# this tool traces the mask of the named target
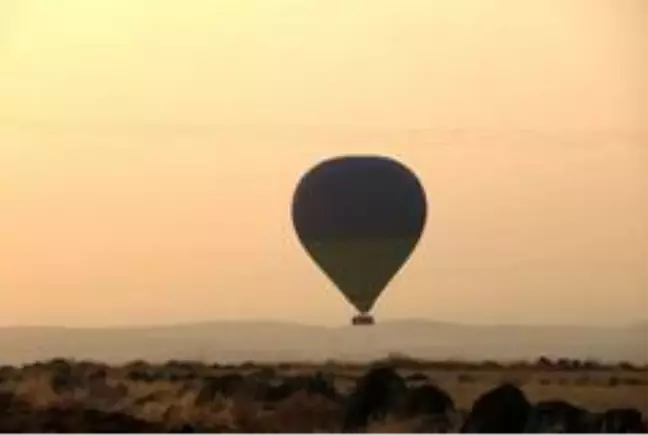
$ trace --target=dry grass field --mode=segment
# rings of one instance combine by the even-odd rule
[[[96,362],[55,360],[21,367],[0,367],[0,431],[99,432],[104,431],[121,432],[326,432],[341,431],[347,400],[358,387],[357,382],[369,369],[368,365],[330,362],[319,364],[289,363],[270,365],[247,363],[235,366],[196,362],[172,361],[158,366],[140,361],[118,366],[109,366]],[[597,414],[615,408],[633,408],[648,416],[648,366],[638,367],[627,364],[605,365],[591,362],[542,360],[532,363],[500,364],[493,362],[431,362],[394,357],[378,365],[393,367],[410,388],[433,384],[452,397],[459,418],[437,431],[458,431],[479,396],[506,382],[519,386],[531,403],[550,400],[562,400]],[[416,416],[388,414],[372,420],[360,431],[383,432],[432,432],[434,428]]]

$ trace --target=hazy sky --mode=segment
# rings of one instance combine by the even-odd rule
[[[323,158],[344,153],[376,153],[396,156],[418,173],[428,193],[430,211],[427,229],[416,252],[374,307],[378,318],[412,317],[465,322],[582,323],[620,323],[648,317],[648,85],[648,3],[644,0],[282,0],[0,0],[0,324],[94,325],[255,318],[334,324],[347,323],[352,310],[306,255],[294,235],[290,218],[290,199],[301,174]]]

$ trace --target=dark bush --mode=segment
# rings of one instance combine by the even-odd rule
[[[405,382],[392,366],[377,365],[370,369],[367,373],[357,380],[355,388],[348,398],[344,411],[343,431],[356,431],[366,426],[370,419],[377,419],[384,418],[389,412],[397,409],[404,404],[408,390]]]
[[[462,433],[517,433],[522,432],[531,406],[523,392],[517,386],[507,383],[485,393],[475,401],[466,421],[461,429]]]

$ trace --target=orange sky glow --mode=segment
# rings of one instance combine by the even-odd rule
[[[290,223],[290,199],[300,176],[323,158],[346,153],[375,153],[395,156],[419,174],[430,202],[428,225],[417,251],[375,305],[377,318],[422,318],[473,323],[620,323],[648,318],[648,2],[640,0],[320,0],[137,0],[0,0],[0,324],[111,325],[227,319],[267,319],[330,324],[347,323],[351,308],[304,253]]]

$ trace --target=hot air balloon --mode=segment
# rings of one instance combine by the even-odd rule
[[[301,179],[294,194],[292,206],[293,225],[301,243],[312,259],[332,281],[358,312],[351,321],[355,325],[369,325],[374,323],[370,311],[387,285],[408,259],[419,241],[426,222],[427,208],[425,192],[417,177],[407,167],[393,159],[381,156],[344,156],[325,160],[308,171]]]

